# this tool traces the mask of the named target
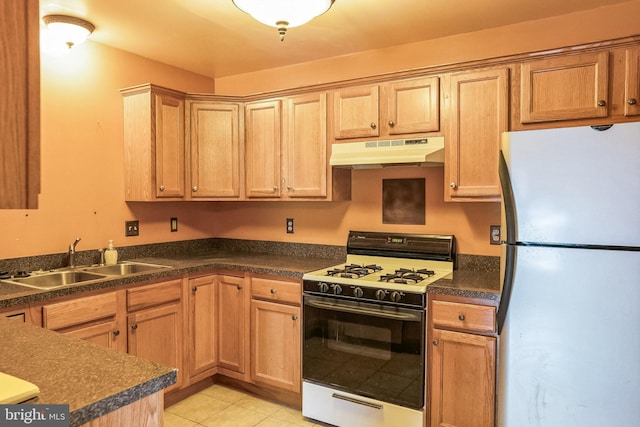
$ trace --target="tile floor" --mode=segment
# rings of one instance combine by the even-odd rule
[[[254,426],[263,427],[295,427],[300,426],[313,427],[326,427],[326,424],[319,424],[303,418],[300,410],[266,400],[222,385],[216,384],[205,389],[165,409],[164,414],[164,427],[250,427]]]

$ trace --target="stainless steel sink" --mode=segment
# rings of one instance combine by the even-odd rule
[[[120,276],[162,269],[170,267],[160,265],[129,262],[112,265],[92,267],[84,269],[86,271],[108,275],[116,275]]]
[[[103,280],[115,276],[122,276],[168,268],[168,266],[133,262],[124,262],[119,264],[104,266],[95,266],[48,272],[35,272],[29,277],[5,279],[3,282],[39,289],[50,290],[65,286],[97,280]]]
[[[81,282],[85,282],[94,280],[103,279],[108,276],[103,274],[99,274],[82,271],[62,271],[60,272],[56,272],[40,274],[24,278],[15,278],[6,281],[16,284],[30,287],[38,289],[52,289],[56,288]]]

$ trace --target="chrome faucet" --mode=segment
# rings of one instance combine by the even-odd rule
[[[76,248],[77,244],[80,242],[81,238],[77,237],[75,240],[72,244],[70,244],[68,253],[69,255],[69,267],[73,268],[74,267],[76,266],[75,262]]]

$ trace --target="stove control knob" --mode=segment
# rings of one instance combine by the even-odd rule
[[[354,296],[358,298],[361,298],[363,295],[363,290],[359,287],[355,287],[353,291]]]
[[[375,295],[377,299],[378,300],[383,301],[386,295],[386,293],[384,290],[380,289],[376,291]]]
[[[336,284],[332,286],[333,288],[333,292],[336,296],[337,295],[342,293],[342,289],[340,285]]]
[[[329,286],[328,284],[324,282],[320,282],[318,285],[320,292],[324,293],[328,292]]]
[[[401,292],[393,291],[390,296],[391,301],[395,302],[399,302],[401,299],[403,295],[403,293]]]

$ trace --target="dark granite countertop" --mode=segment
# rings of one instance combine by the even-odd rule
[[[296,278],[301,278],[304,273],[343,263],[345,259],[259,254],[214,250],[187,256],[147,257],[128,260],[163,265],[171,268],[123,276],[112,276],[98,281],[75,284],[52,290],[38,290],[0,281],[0,309],[20,305],[40,302],[63,296],[158,279],[180,277],[184,275],[215,270],[237,271]],[[494,300],[498,300],[500,291],[499,274],[496,268],[486,269],[480,268],[472,262],[462,263],[453,274],[453,279],[443,279],[428,285],[427,292],[455,295]]]
[[[48,330],[13,320],[0,318],[0,367],[0,371],[31,382],[40,388],[39,396],[26,402],[36,404],[68,404],[70,413],[70,426],[78,426],[163,389],[176,382],[176,371],[149,361],[115,351],[75,338],[68,337]]]

